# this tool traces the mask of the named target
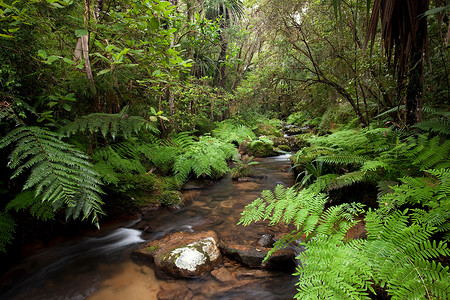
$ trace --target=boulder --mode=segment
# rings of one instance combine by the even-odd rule
[[[192,233],[178,232],[165,237],[161,239],[149,242],[135,252],[141,256],[149,256],[153,258],[156,267],[172,275],[185,278],[197,277],[202,275],[203,273],[211,271],[214,267],[221,262],[221,253],[217,246],[217,234],[213,231],[198,233]]]
[[[272,248],[261,247],[257,247],[249,245],[231,244],[220,243],[220,247],[224,254],[233,259],[238,261],[251,268],[259,268],[275,270],[291,271],[295,269],[296,264],[295,259],[295,251],[292,249],[281,249],[274,252],[267,261],[263,262],[265,257]]]

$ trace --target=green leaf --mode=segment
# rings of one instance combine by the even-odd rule
[[[65,110],[69,112],[71,111],[71,106],[69,104],[65,103],[62,104],[62,105]]]
[[[75,30],[75,33],[76,37],[80,37],[84,36],[88,34],[88,30],[84,28],[80,28],[80,29]]]
[[[38,52],[38,56],[39,56],[45,59],[46,57],[47,59],[47,55],[46,51],[42,50],[39,50]]]
[[[159,20],[155,17],[152,17],[148,22],[148,26],[151,30],[155,30],[159,29],[160,25],[160,24]]]
[[[111,69],[105,69],[101,70],[100,72],[98,72],[97,76],[99,76],[107,73],[111,71]]]

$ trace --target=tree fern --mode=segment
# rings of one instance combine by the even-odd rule
[[[16,144],[9,157],[8,167],[15,169],[12,179],[22,175],[26,170],[30,170],[30,174],[24,186],[24,190],[33,188],[36,196],[42,197],[42,201],[47,201],[53,205],[55,209],[66,207],[67,217],[77,218],[81,213],[84,218],[91,217],[92,221],[98,224],[98,214],[102,213],[101,207],[102,202],[98,194],[102,193],[98,176],[89,162],[88,157],[77,149],[61,140],[62,135],[37,127],[22,126],[10,132],[5,138],[0,141],[0,149],[12,144]]]

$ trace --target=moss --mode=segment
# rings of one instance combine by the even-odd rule
[[[283,133],[275,126],[271,124],[258,124],[258,126],[255,132],[257,136],[270,136],[279,137],[283,136]]]
[[[159,203],[165,206],[174,206],[179,204],[183,201],[182,200],[181,192],[177,191],[171,191],[163,190],[159,196],[158,195],[158,199]]]
[[[281,144],[283,145],[279,145],[278,148],[283,151],[289,152],[291,151],[291,147],[288,145]]]
[[[261,157],[273,156],[275,153],[273,145],[264,141],[258,140],[251,143],[249,148],[250,152],[249,154],[254,156]]]
[[[157,251],[161,248],[159,244],[156,244],[152,246],[146,248],[146,251],[150,253]]]

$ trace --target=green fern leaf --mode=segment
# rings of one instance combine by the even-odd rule
[[[55,206],[65,205],[68,209],[77,205],[85,206],[83,218],[91,217],[93,222],[98,223],[98,215],[102,213],[101,206],[102,202],[99,196],[101,192],[98,176],[89,161],[87,156],[72,146],[60,140],[61,135],[36,127],[30,127],[22,126],[10,132],[5,138],[0,141],[0,149],[14,143],[16,146],[10,154],[8,166],[16,169],[12,176],[14,178],[22,174],[26,168],[32,170],[24,186],[24,190],[34,188],[36,197],[41,196],[43,202],[47,201]],[[79,214],[69,214],[70,217],[76,218]]]

